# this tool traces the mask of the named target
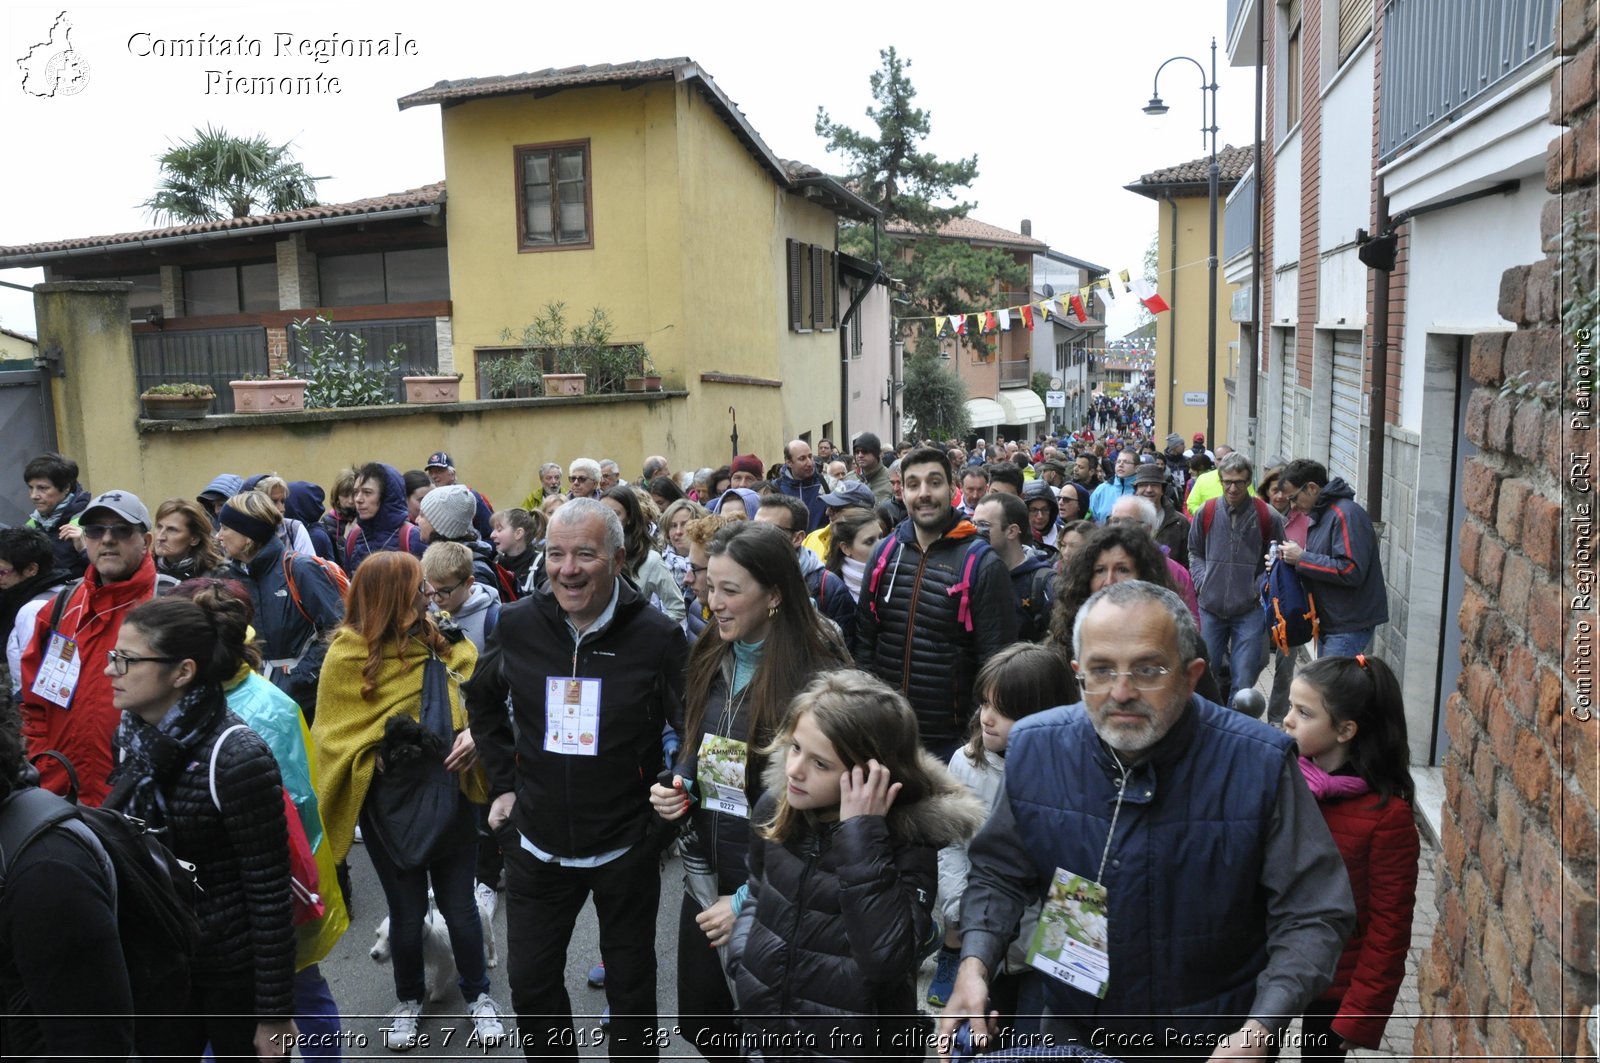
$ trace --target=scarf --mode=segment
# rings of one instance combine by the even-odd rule
[[[153,830],[163,830],[167,823],[166,801],[162,790],[191,759],[192,755],[226,709],[226,702],[219,686],[209,684],[198,686],[183,695],[158,723],[152,724],[129,712],[123,712],[113,743],[123,756],[116,788],[128,794],[117,806],[131,816],[142,820]]]
[[[1355,775],[1336,775],[1326,772],[1308,758],[1299,757],[1299,765],[1309,788],[1318,802],[1343,799],[1360,795],[1369,792],[1369,787],[1365,780]]]
[[[860,596],[862,583],[865,573],[865,562],[855,560],[847,556],[843,558],[842,571],[842,577],[853,598],[859,600]]]

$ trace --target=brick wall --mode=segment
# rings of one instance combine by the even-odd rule
[[[1389,303],[1385,423],[1396,426],[1399,422],[1401,381],[1405,350],[1404,338],[1408,273],[1410,225],[1404,224],[1397,227],[1396,262],[1388,275]],[[1385,21],[1386,4],[1377,3],[1374,12],[1374,61],[1371,182],[1371,234],[1380,235],[1377,216],[1378,204],[1381,130],[1381,102],[1385,47]],[[1375,320],[1375,289],[1381,274],[1373,269],[1368,271],[1367,319],[1369,324],[1365,347],[1364,378],[1368,383],[1366,391],[1370,395],[1373,378],[1372,352],[1377,339],[1370,329],[1370,323]],[[1368,423],[1374,412],[1367,410]]]
[[[1297,353],[1298,382],[1303,386],[1313,387],[1315,336],[1313,325],[1318,319],[1320,273],[1320,150],[1322,126],[1321,103],[1322,82],[1320,64],[1321,49],[1322,3],[1305,3],[1302,8],[1300,41],[1301,83],[1301,111],[1300,140],[1301,155],[1300,222],[1300,267],[1298,272]],[[1272,9],[1263,3],[1264,15]]]
[[[1556,48],[1568,60],[1552,87],[1552,120],[1568,127],[1547,152],[1547,188],[1555,195],[1542,214],[1545,260],[1505,272],[1498,311],[1519,326],[1513,334],[1481,334],[1472,341],[1470,371],[1476,385],[1464,430],[1482,453],[1467,463],[1462,489],[1468,514],[1458,551],[1467,582],[1460,614],[1463,671],[1446,713],[1450,746],[1443,763],[1446,791],[1437,897],[1439,923],[1419,974],[1423,1016],[1416,1031],[1415,1056],[1509,1059],[1548,1056],[1594,1058],[1587,1027],[1596,1001],[1596,847],[1600,781],[1596,758],[1597,708],[1585,709],[1578,676],[1593,674],[1600,619],[1591,601],[1574,598],[1579,574],[1594,572],[1592,527],[1573,520],[1594,512],[1594,471],[1575,476],[1574,455],[1596,456],[1594,417],[1573,419],[1572,383],[1582,322],[1564,320],[1557,264],[1576,265],[1562,227],[1574,217],[1591,237],[1595,230],[1595,0],[1562,0]],[[1525,369],[1534,381],[1565,382],[1564,394],[1508,394],[1500,386]],[[1577,267],[1591,287],[1595,282],[1593,257]]]

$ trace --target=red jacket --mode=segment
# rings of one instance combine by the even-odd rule
[[[52,748],[71,760],[80,783],[79,801],[98,807],[109,792],[108,777],[114,765],[113,737],[122,713],[112,705],[111,679],[105,675],[107,652],[115,647],[122,620],[133,607],[154,597],[156,574],[153,558],[148,554],[130,579],[102,586],[98,572],[91,564],[62,614],[59,633],[76,640],[81,667],[70,707],[64,709],[31,691],[50,638],[49,627],[54,604],[44,606],[37,615],[33,635],[21,658],[22,732],[30,758]],[[52,757],[39,761],[41,785],[63,795],[68,789],[67,773]]]
[[[1378,795],[1367,793],[1353,797],[1321,802],[1320,808],[1347,867],[1356,907],[1357,925],[1341,956],[1333,983],[1320,999],[1340,1002],[1332,1027],[1336,1035],[1364,1048],[1378,1047],[1405,972],[1411,938],[1420,846],[1411,804],[1393,796],[1380,808]]]

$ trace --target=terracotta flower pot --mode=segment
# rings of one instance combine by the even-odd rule
[[[407,403],[457,403],[460,398],[460,378],[455,376],[426,375],[403,377]]]
[[[304,409],[305,392],[309,382],[299,379],[230,380],[234,398],[235,413],[263,413],[299,411]]]
[[[643,376],[635,376],[631,375],[624,378],[624,388],[626,392],[635,393],[643,392],[647,390],[647,378]]]
[[[657,392],[663,389],[662,377],[658,374],[646,374],[644,378],[644,390],[648,392]]]
[[[587,376],[582,373],[560,373],[556,374],[543,374],[544,392],[546,396],[579,396],[585,394]]]

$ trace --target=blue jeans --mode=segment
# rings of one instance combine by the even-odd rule
[[[300,1049],[303,1059],[337,1060],[342,1059],[338,1035],[341,1028],[340,1014],[328,984],[321,974],[317,964],[312,964],[296,972],[293,985],[294,995],[295,1020],[300,1033],[319,1035],[319,1044],[305,1044]]]
[[[1264,665],[1263,644],[1265,617],[1261,609],[1251,608],[1236,616],[1222,616],[1201,608],[1202,632],[1212,664],[1228,659],[1230,670],[1230,687],[1226,694],[1229,699],[1240,690],[1253,687]]]
[[[423,930],[429,907],[428,889],[431,881],[435,904],[446,921],[464,1000],[470,1002],[489,990],[483,932],[474,895],[476,858],[478,846],[476,806],[463,799],[458,805],[457,820],[449,835],[450,844],[425,868],[401,872],[378,841],[379,832],[371,829],[367,810],[363,808],[360,817],[365,845],[387,901],[390,919],[390,942],[397,1000],[418,1002],[427,998],[423,954]]]
[[[1318,657],[1354,656],[1365,653],[1370,646],[1375,632],[1375,626],[1363,629],[1326,635],[1317,640]]]

